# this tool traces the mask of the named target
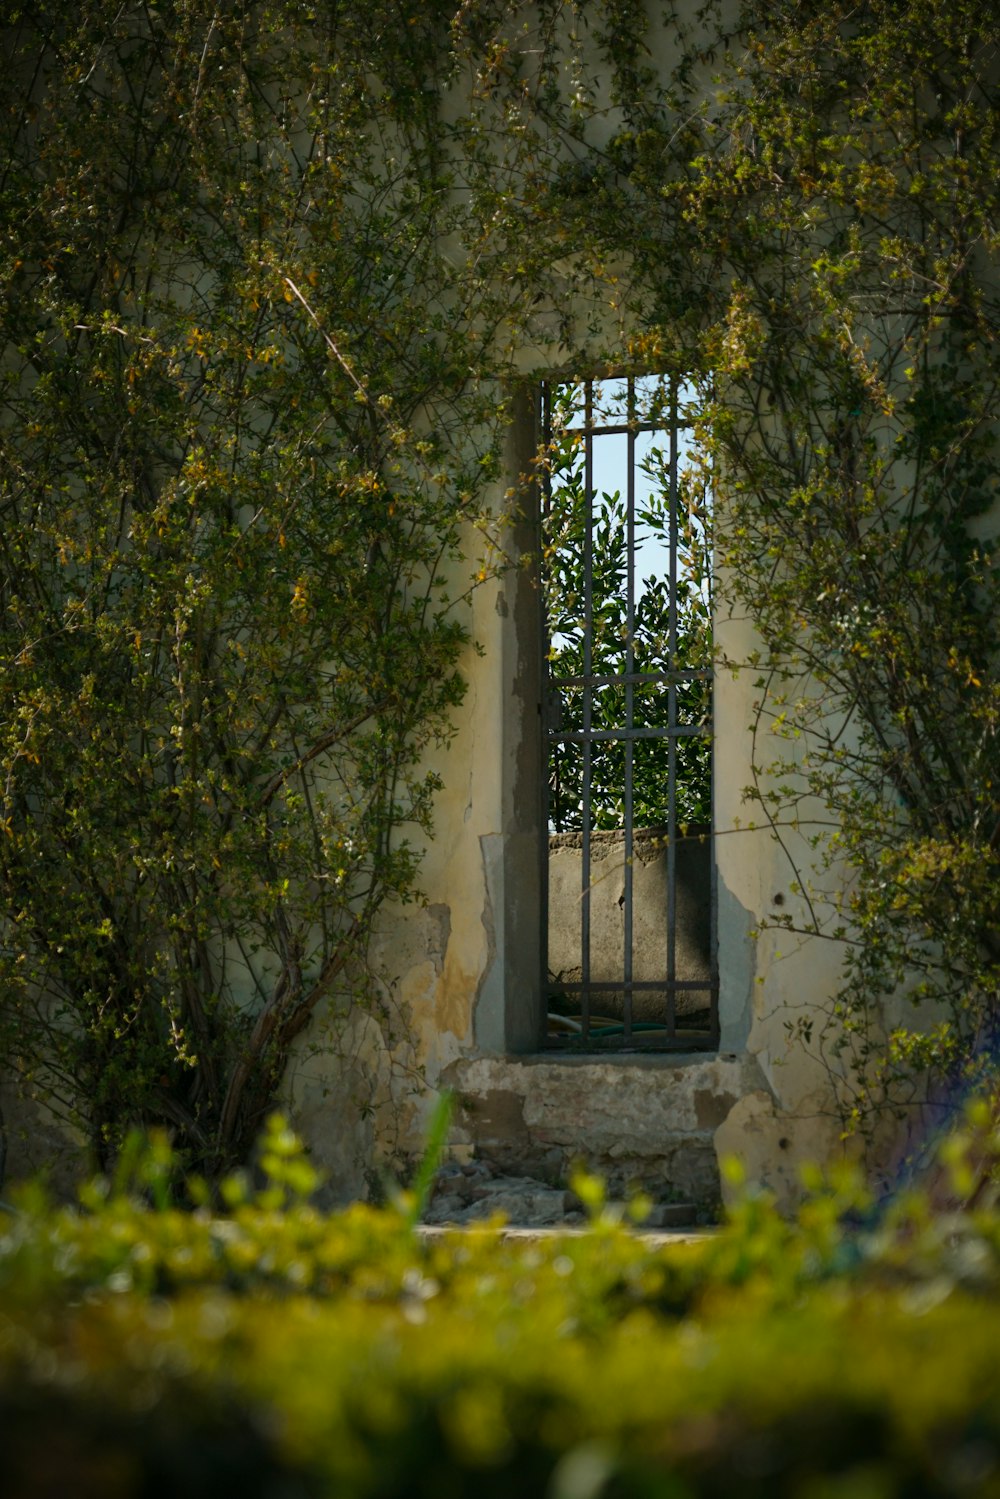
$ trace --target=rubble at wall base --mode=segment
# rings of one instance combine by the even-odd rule
[[[611,1197],[624,1198],[638,1186],[661,1205],[683,1197],[703,1214],[712,1212],[721,1198],[714,1135],[737,1100],[760,1083],[753,1059],[721,1056],[680,1055],[551,1058],[541,1057],[463,1059],[453,1064],[441,1079],[458,1097],[453,1140],[494,1175],[527,1178],[550,1190],[563,1190],[578,1167],[602,1176]]]

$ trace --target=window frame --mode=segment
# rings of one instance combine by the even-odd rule
[[[545,604],[544,531],[552,493],[550,474],[546,472],[539,497],[540,684],[542,688],[539,776],[542,788],[541,843],[541,998],[545,1019],[543,1044],[553,1051],[705,1051],[719,1048],[718,924],[714,848],[714,807],[694,838],[707,844],[709,902],[706,977],[693,980],[677,977],[678,883],[677,747],[680,739],[712,732],[710,708],[708,728],[680,723],[676,691],[685,680],[715,682],[712,667],[678,667],[679,460],[681,434],[691,425],[679,416],[681,377],[632,375],[544,380],[538,385],[536,415],[544,455],[554,452],[553,392],[563,385],[579,385],[583,390],[582,438],[586,513],[583,560],[584,601],[583,672],[575,678],[553,678]],[[636,979],[633,960],[635,899],[634,746],[644,737],[667,741],[666,896],[666,973],[656,980]],[[668,665],[656,672],[635,671],[637,438],[651,432],[666,436],[669,448],[668,537]],[[625,437],[626,598],[625,671],[611,674],[593,671],[594,483],[594,443],[608,436]],[[550,755],[556,742],[582,744],[582,799],[579,981],[553,980],[548,971],[549,877],[551,846],[549,807]],[[593,860],[592,775],[593,745],[611,739],[624,744],[623,844],[624,874],[621,981],[595,978],[591,970],[591,902]],[[624,688],[625,724],[611,730],[593,728],[594,689],[613,683]],[[640,684],[667,688],[667,725],[652,727],[635,724],[635,689]],[[552,707],[560,687],[583,691],[583,728],[565,730],[553,721]],[[666,413],[648,421],[638,417],[636,382],[656,378],[667,384]],[[595,389],[625,384],[625,420],[595,419]],[[592,1026],[593,1000],[616,987],[621,989],[622,1020],[616,1027]],[[678,1026],[678,997],[693,990],[707,996],[707,1023],[696,1027]],[[554,995],[579,994],[579,1024],[561,1022],[553,1035],[549,1019]],[[665,1005],[662,1024],[633,1019],[636,994],[663,994]]]

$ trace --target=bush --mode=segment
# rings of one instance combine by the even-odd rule
[[[449,734],[468,622],[446,590],[464,594],[485,550],[473,523],[484,519],[504,414],[462,319],[444,315],[455,273],[441,247],[455,226],[429,114],[414,124],[412,101],[449,61],[439,14],[422,27],[379,24],[368,5],[340,6],[327,27],[306,6],[108,6],[53,1],[4,18],[0,138],[9,167],[0,186],[0,598],[0,1045],[27,1087],[84,1134],[96,1166],[111,1163],[131,1125],[168,1126],[199,1169],[221,1175],[250,1150],[295,1042],[319,1009],[369,999],[364,946],[384,902],[410,898],[437,780],[421,757]],[[472,314],[489,319],[487,287]]]
[[[229,1482],[248,1494],[427,1495],[732,1495],[961,1495],[994,1493],[1000,1480],[999,1219],[986,1209],[934,1215],[920,1195],[903,1195],[877,1214],[852,1176],[820,1184],[795,1224],[783,1223],[765,1197],[747,1198],[719,1235],[663,1249],[638,1238],[603,1214],[584,1235],[504,1242],[492,1227],[423,1239],[409,1228],[406,1198],[384,1211],[362,1206],[325,1218],[306,1202],[312,1174],[278,1121],[263,1149],[264,1189],[230,1178],[225,1212],[211,1210],[195,1182],[193,1208],[170,1203],[170,1154],[158,1146],[133,1158],[130,1179],[91,1185],[80,1208],[52,1210],[37,1190],[6,1216],[0,1241],[0,1405],[7,1420],[1,1461],[6,1494],[203,1493]],[[960,1171],[998,1152],[988,1126],[978,1140],[951,1146]]]

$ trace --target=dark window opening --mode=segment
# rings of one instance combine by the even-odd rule
[[[542,394],[548,477],[543,501],[541,575],[545,614],[545,724],[548,850],[545,985],[548,1045],[563,1048],[707,1049],[717,1044],[717,992],[712,825],[712,496],[705,465],[699,464],[690,421],[694,392],[674,377],[644,377],[545,384]]]

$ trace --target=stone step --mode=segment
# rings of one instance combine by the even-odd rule
[[[583,1227],[588,1219],[583,1205],[573,1191],[525,1175],[515,1176],[496,1172],[485,1162],[477,1161],[461,1166],[448,1163],[439,1172],[422,1222],[430,1226],[461,1225],[484,1222],[501,1213],[512,1227],[536,1228],[562,1226]],[[694,1204],[684,1202],[655,1202],[643,1223],[648,1229],[675,1229],[693,1226],[698,1219]],[[627,1216],[627,1203],[608,1203],[609,1210],[624,1220]]]

